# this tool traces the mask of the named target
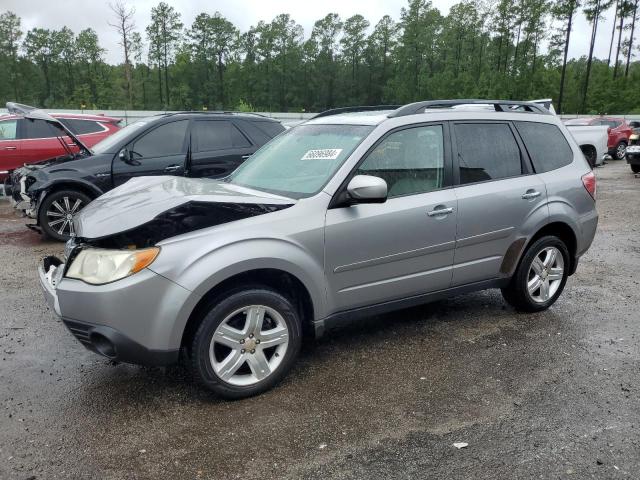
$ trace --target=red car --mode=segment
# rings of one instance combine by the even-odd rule
[[[629,143],[629,138],[633,132],[631,127],[624,118],[604,117],[595,117],[593,118],[578,118],[565,121],[565,125],[581,125],[604,126],[609,127],[608,134],[608,146],[609,154],[616,159],[621,160],[625,158],[626,153],[626,149]]]
[[[0,116],[0,182],[4,181],[8,171],[29,163],[37,163],[70,153],[66,147],[73,152],[78,152],[78,148],[69,137],[61,137],[61,131],[43,120],[33,120],[15,115]],[[98,115],[72,114],[51,114],[60,121],[89,148],[119,130],[120,119]]]

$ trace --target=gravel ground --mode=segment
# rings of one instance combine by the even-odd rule
[[[640,478],[640,416],[639,406],[640,328],[638,308],[640,280],[640,183],[620,161],[597,169],[600,221],[597,237],[559,301],[546,314],[517,314],[505,305],[498,291],[482,292],[366,320],[315,342],[306,342],[296,368],[278,388],[259,397],[237,402],[223,402],[193,384],[182,368],[157,369],[113,364],[85,350],[45,306],[36,279],[35,267],[42,255],[62,252],[62,245],[43,241],[14,216],[7,202],[0,201],[0,479],[148,479],[303,478],[307,479],[396,478],[488,479],[561,478]],[[467,448],[455,449],[454,442],[467,442]]]

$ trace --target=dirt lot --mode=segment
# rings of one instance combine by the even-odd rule
[[[11,213],[8,203],[0,201],[0,479],[100,478],[104,479],[345,478],[577,478],[640,478],[640,313],[640,183],[621,162],[598,169],[600,225],[596,240],[556,305],[545,314],[521,315],[506,307],[498,291],[474,294],[364,321],[316,342],[307,342],[297,367],[281,386],[260,397],[238,402],[223,402],[192,384],[183,368],[153,369],[113,364],[85,350],[44,305],[34,272],[39,259],[47,253],[61,253],[62,245],[44,242]],[[467,448],[454,449],[453,442],[468,442]]]

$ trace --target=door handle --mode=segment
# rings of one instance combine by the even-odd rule
[[[78,146],[75,144],[77,143],[67,143],[67,146],[72,147]]]
[[[451,207],[435,207],[437,208],[433,210],[426,213],[430,217],[445,216],[453,212],[453,208]]]
[[[15,146],[8,146],[3,149],[7,150],[17,150],[17,147]]]
[[[174,172],[180,170],[182,167],[179,165],[169,165],[171,166],[167,166],[164,170],[166,172]]]
[[[541,194],[540,192],[533,190],[529,190],[524,194],[523,194],[521,198],[526,200],[533,199],[534,199],[540,196]]]
[[[252,154],[247,154],[249,155],[242,155],[241,158],[243,161],[248,159],[251,155]]]

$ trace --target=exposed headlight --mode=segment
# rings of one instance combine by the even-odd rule
[[[155,259],[161,249],[157,247],[138,250],[118,250],[96,249],[91,248],[82,250],[74,259],[65,276],[82,280],[87,283],[96,285],[108,283],[127,277],[149,266]]]
[[[638,140],[640,137],[640,135],[636,134],[632,134],[631,136],[630,134],[630,140]]]

